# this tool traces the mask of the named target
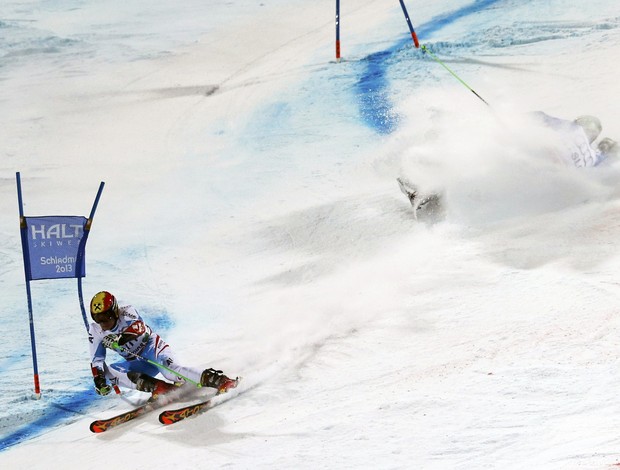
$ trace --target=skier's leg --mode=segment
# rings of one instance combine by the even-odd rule
[[[158,341],[154,342],[152,349],[150,343],[145,352],[150,359],[164,366],[171,370],[160,369],[160,373],[167,379],[176,383],[185,383],[185,377],[196,383],[200,383],[201,371],[195,368],[184,366],[178,363],[170,346],[159,337]]]
[[[159,371],[155,366],[140,360],[135,360],[131,361],[125,361],[114,363],[108,366],[106,363],[106,376],[112,383],[125,388],[141,390],[136,384],[135,379],[136,375],[144,374],[152,377],[156,376]]]
[[[167,379],[177,383],[185,383],[184,376],[193,382],[206,387],[217,388],[220,393],[225,391],[237,385],[237,381],[229,378],[221,371],[210,368],[203,371],[192,367],[183,366],[178,363],[170,346],[166,343],[157,335],[152,335],[155,337],[153,341],[149,343],[143,354],[147,354],[148,358],[161,364],[170,370],[161,369],[160,373]]]

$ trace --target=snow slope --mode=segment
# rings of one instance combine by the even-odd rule
[[[563,169],[542,158],[548,137],[523,116],[535,109],[568,119],[587,113],[601,117],[605,136],[620,137],[616,56],[620,51],[620,15],[612,0],[575,1],[445,0],[406,3],[421,42],[492,105],[486,106],[429,56],[414,48],[398,2],[342,2],[342,62],[334,61],[334,2],[291,0],[184,2],[184,8],[151,1],[27,0],[0,5],[1,270],[2,312],[0,459],[1,468],[84,468],[120,460],[144,470],[165,462],[179,467],[284,468],[610,468],[620,461],[616,422],[619,257],[614,245],[620,234],[619,163],[589,170]],[[26,215],[88,214],[100,180],[107,182],[87,246],[86,297],[104,288],[137,307],[186,363],[244,376],[238,396],[201,416],[164,429],[152,415],[100,436],[89,433],[88,422],[131,406],[117,397],[98,398],[92,390],[85,334],[73,281],[37,281],[32,286],[43,399],[31,400],[32,372],[14,172],[21,171]],[[394,180],[404,174],[425,189],[446,189],[448,219],[434,226],[416,223]]]

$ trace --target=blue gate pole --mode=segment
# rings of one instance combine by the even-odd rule
[[[336,22],[335,20],[336,26],[336,60],[340,62],[340,0],[336,0]]]
[[[84,305],[82,286],[82,278],[85,274],[82,269],[82,261],[85,255],[85,247],[96,209],[98,205],[105,183],[101,182],[92,208],[89,217],[84,226],[83,230],[83,234],[78,251],[76,266],[76,270],[78,289],[78,296],[82,315],[85,326],[88,332],[88,321]]]
[[[399,0],[406,20],[414,43],[415,47],[418,48],[420,47],[417,36],[410,20],[406,7],[404,3],[404,0]]]
[[[34,398],[39,399],[41,395],[37,359],[35,333],[34,325],[32,301],[30,285],[31,275],[27,237],[27,227],[26,220],[23,213],[23,202],[22,197],[20,173],[16,172],[16,179],[18,198],[21,237],[25,276],[27,297],[30,333],[34,379]]]

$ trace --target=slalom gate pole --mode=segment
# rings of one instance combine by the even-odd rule
[[[399,0],[402,9],[407,23],[413,40],[414,44],[416,48],[419,48],[420,46],[417,36],[410,20],[406,7],[404,3],[404,0]]]
[[[472,88],[465,82],[454,72],[443,62],[433,54],[428,49],[425,45],[422,45],[421,48],[424,53],[428,53],[430,57],[437,62],[443,67],[463,85],[468,89],[478,98],[488,106],[490,107],[489,103],[485,100]]]
[[[78,298],[85,327],[88,332],[88,322],[84,305],[82,283],[82,278],[86,274],[81,271],[82,265],[82,260],[85,255],[85,247],[92,224],[96,209],[98,205],[105,183],[101,182],[93,205],[89,216],[83,228],[83,234],[78,251],[76,266],[77,276]]]
[[[150,364],[172,373],[190,383],[194,385],[198,388],[202,388],[201,384],[192,380],[165,366],[149,359],[143,357],[137,354],[131,352],[116,343],[114,343],[111,348],[118,352],[123,352],[131,355],[135,358],[146,362]]]
[[[18,199],[20,227],[24,265],[27,299],[29,322],[34,380],[34,399],[41,399],[41,392],[39,379],[36,344],[33,311],[32,298],[30,284],[31,279],[30,274],[30,265],[28,252],[27,231],[26,219],[24,216],[21,183],[20,172],[16,172],[16,180]]]
[[[340,0],[336,0],[336,15],[335,19],[336,31],[336,41],[335,45],[336,49],[336,59],[339,63],[340,59],[340,5]]]

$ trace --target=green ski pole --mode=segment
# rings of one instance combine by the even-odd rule
[[[108,346],[112,349],[118,352],[123,352],[132,355],[134,358],[142,360],[148,363],[167,371],[172,373],[177,376],[194,385],[199,388],[203,388],[201,384],[186,377],[180,374],[176,371],[169,368],[163,365],[149,359],[143,357],[126,349],[121,346],[116,342],[109,342],[108,344],[103,346]]]
[[[490,107],[489,103],[485,100],[472,88],[464,81],[454,72],[443,62],[437,57],[424,45],[422,45],[421,48],[424,53],[428,53],[432,58],[442,66],[462,84],[474,94],[478,98],[488,106]]]

